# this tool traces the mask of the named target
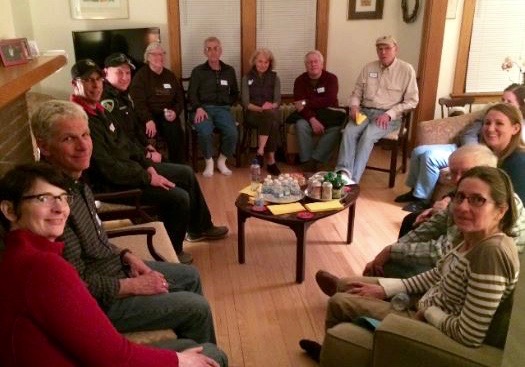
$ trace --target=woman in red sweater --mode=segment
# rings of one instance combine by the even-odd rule
[[[0,181],[0,204],[2,225],[8,231],[4,238],[6,247],[0,267],[0,365],[5,366],[132,366],[219,366],[216,362],[201,353],[202,347],[192,348],[180,353],[131,343],[117,332],[88,291],[76,271],[61,255],[64,244],[55,240],[62,234],[69,212],[68,203],[71,199],[63,176],[49,165],[41,163],[18,166],[6,174]]]

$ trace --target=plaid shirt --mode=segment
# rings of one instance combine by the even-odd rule
[[[79,182],[72,182],[70,188],[74,198],[72,204],[69,218],[64,231],[63,240],[65,244],[63,255],[77,270],[93,296],[97,300],[101,307],[107,309],[115,299],[120,289],[119,280],[126,277],[120,257],[120,249],[110,243],[97,215],[93,194],[86,184]]]
[[[452,247],[458,244],[463,239],[462,235],[458,229],[453,223],[452,216],[448,210],[443,210],[433,215],[430,219],[423,223],[391,245],[391,252],[390,256],[391,260],[405,265],[416,264],[427,265],[432,268],[442,256]],[[513,228],[514,239],[519,252],[521,253],[525,247],[525,209],[522,202],[515,193],[516,206],[518,210],[518,218]]]

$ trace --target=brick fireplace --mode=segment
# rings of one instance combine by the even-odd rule
[[[68,60],[62,55],[49,57],[39,57],[26,64],[4,68],[0,67],[0,176],[15,164],[34,161],[33,146],[30,131],[27,98],[27,92],[36,84],[64,66]]]

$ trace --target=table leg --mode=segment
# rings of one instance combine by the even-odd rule
[[[348,215],[347,236],[347,244],[351,244],[353,240],[354,221],[355,219],[355,211],[356,203],[354,202],[353,204],[349,206],[348,211]]]
[[[296,238],[296,243],[297,247],[296,252],[296,283],[301,283],[304,281],[305,273],[305,254],[306,236],[306,232],[310,224],[309,222],[297,223],[289,227],[295,232]]]
[[[245,263],[245,223],[246,219],[250,216],[247,215],[239,209],[237,210],[238,234],[238,261],[241,265]]]

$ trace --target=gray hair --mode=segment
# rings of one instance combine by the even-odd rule
[[[453,159],[457,159],[465,157],[471,158],[475,161],[477,166],[497,167],[498,159],[496,155],[487,146],[480,144],[469,144],[459,148],[452,153],[449,158],[449,162]]]
[[[37,140],[49,141],[52,135],[54,125],[59,121],[66,119],[74,119],[79,118],[88,121],[88,117],[85,111],[77,104],[72,102],[60,100],[51,100],[45,102],[38,106],[31,116],[30,120],[31,122],[31,127],[33,134]]]
[[[324,65],[324,57],[322,53],[318,50],[312,50],[308,52],[307,52],[304,58],[305,65],[307,61],[307,60],[310,55],[316,55],[320,60],[323,65]]]
[[[275,60],[272,51],[267,48],[260,48],[256,50],[255,50],[251,57],[250,58],[250,65],[254,66],[256,58],[260,55],[262,55],[266,58],[267,58],[269,62],[269,66],[268,70],[272,70],[275,66]]]
[[[203,45],[204,50],[206,51],[206,47],[207,43],[212,42],[217,42],[221,48],[222,46],[221,41],[215,36],[211,36],[209,37],[208,37],[204,40]]]
[[[160,48],[163,52],[165,51],[160,42],[151,42],[146,48],[144,54],[144,62],[147,63],[148,63],[148,54],[152,52],[153,50],[158,49]]]

